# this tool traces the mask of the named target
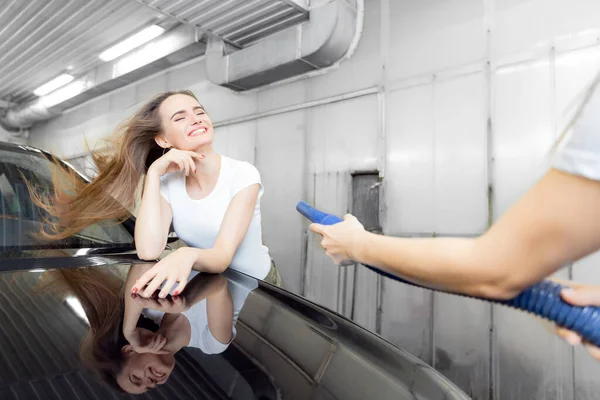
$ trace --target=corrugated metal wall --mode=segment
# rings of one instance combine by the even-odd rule
[[[574,99],[600,66],[598,31],[600,27],[600,3],[596,0],[366,0],[364,31],[359,48],[351,60],[327,74],[250,93],[235,94],[207,82],[202,60],[174,69],[81,106],[33,130],[29,143],[68,157],[84,153],[84,136],[90,144],[110,133],[116,122],[157,91],[187,87],[196,92],[218,125],[216,148],[226,155],[255,163],[261,172],[266,189],[262,204],[265,243],[270,247],[288,289],[348,315],[441,370],[476,399],[593,399],[600,385],[595,382],[600,368],[580,347],[573,351],[528,315],[479,302],[413,288],[386,280],[379,282],[373,274],[359,267],[355,287],[353,270],[334,267],[319,248],[315,237],[306,233],[306,223],[294,212],[295,203],[302,198],[339,215],[349,210],[351,171],[379,169],[383,174],[381,222],[385,233],[398,236],[477,235],[486,229],[489,217],[499,217],[547,168],[549,147],[570,115]],[[559,273],[562,277],[600,284],[597,255]]]

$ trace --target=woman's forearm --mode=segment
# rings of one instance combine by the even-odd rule
[[[220,342],[224,344],[231,342],[232,338],[232,333],[234,312],[233,301],[231,294],[228,289],[226,281],[222,284],[221,284],[219,289],[207,297],[207,316],[209,329],[215,338]]]
[[[167,242],[167,236],[164,232],[165,221],[162,221],[163,217],[161,210],[160,177],[151,171],[149,171],[145,179],[144,188],[141,202],[136,219],[135,234],[135,243],[138,256],[142,259],[146,260],[157,259],[163,251]]]
[[[475,255],[475,240],[463,238],[426,238],[420,239],[414,238],[399,238],[373,234],[366,232],[358,238],[354,258],[358,262],[376,267],[418,284],[424,284],[431,287],[457,291],[472,294],[482,290],[482,286],[487,281],[493,280],[492,274],[484,269],[474,261]]]
[[[212,295],[220,290],[227,289],[227,279],[220,275],[203,275],[199,274],[188,283],[185,290],[187,306],[190,308],[202,300]]]
[[[502,254],[503,248],[489,249],[487,243],[488,238],[401,238],[378,235],[365,232],[357,242],[355,258],[358,262],[376,267],[418,284],[439,289],[481,297],[505,299],[511,298],[518,294],[525,286],[539,278],[527,272],[528,266],[541,262],[533,256],[521,255],[518,250]]]
[[[137,304],[133,299],[130,292],[131,289],[134,285],[135,281],[143,275],[153,264],[143,265],[138,264],[131,267],[125,283],[124,298],[124,311],[123,332],[125,333],[132,332],[136,328],[138,320],[143,310],[143,307]]]
[[[192,251],[194,255],[194,263],[192,268],[197,271],[212,273],[221,273],[226,270],[232,261],[233,255],[226,249],[215,247],[208,249],[198,249],[189,247],[187,251]]]

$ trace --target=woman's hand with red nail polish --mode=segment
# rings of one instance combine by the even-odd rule
[[[196,255],[192,248],[183,247],[172,253],[157,263],[145,273],[140,278],[134,285],[132,290],[138,290],[140,296],[149,297],[153,295],[155,291],[160,290],[158,297],[165,298],[169,293],[175,284],[179,283],[175,289],[178,294],[182,292],[186,285],[189,275],[196,260]]]

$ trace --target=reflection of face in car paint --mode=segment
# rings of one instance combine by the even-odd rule
[[[116,377],[116,381],[121,388],[128,393],[137,394],[145,392],[149,389],[165,383],[168,379],[175,366],[175,359],[173,354],[159,354],[145,353],[141,354],[137,353],[128,345],[123,349],[126,358],[121,371]]]
[[[183,293],[179,296],[161,299],[157,297],[145,298],[136,295],[132,296],[135,303],[142,307],[142,314],[159,325],[159,332],[166,336],[169,343],[180,344],[174,348],[165,344],[165,348],[176,353],[182,347],[192,347],[200,349],[204,354],[220,354],[227,349],[236,336],[235,323],[248,295],[257,285],[255,280],[236,276],[235,281],[226,279],[220,275],[197,274],[193,272]],[[141,393],[166,382],[174,366],[174,359],[172,355],[137,353],[131,349],[124,348],[126,359],[122,370],[117,377],[117,382],[122,389],[130,393]],[[170,329],[175,320],[179,326]],[[172,315],[179,315],[179,320],[175,319]],[[181,328],[182,323],[186,324],[186,329]]]

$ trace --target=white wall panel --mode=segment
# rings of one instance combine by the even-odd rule
[[[340,171],[351,172],[357,170],[375,170],[377,166],[377,131],[378,127],[377,118],[377,100],[375,95],[370,95],[343,102],[323,106],[310,110],[308,125],[309,129],[308,133],[312,160],[309,167],[313,171]]]
[[[387,73],[389,80],[396,80],[431,73],[436,71],[482,61],[485,53],[484,5],[482,0],[449,0],[445,1],[431,0],[390,0],[391,12],[389,62]]]
[[[339,306],[340,276],[339,269],[325,253],[320,245],[321,236],[308,231],[307,259],[304,288],[304,295],[309,299],[325,306],[337,312]],[[313,174],[308,183],[313,187],[309,192],[309,199],[312,198],[312,204],[323,211],[340,215],[348,209],[348,190],[349,179],[345,173],[335,172]]]
[[[482,73],[434,84],[434,128],[435,136],[434,153],[435,167],[434,171],[435,191],[435,233],[470,234],[483,232],[487,227],[487,178],[486,125],[484,79]]]
[[[125,119],[131,115],[136,106],[136,85],[132,85],[120,89],[114,92],[109,95],[110,107],[110,111],[115,115],[117,120]]]
[[[167,87],[171,90],[181,90],[188,89],[204,77],[202,74],[204,71],[204,65],[205,61],[203,57],[192,61],[184,64],[184,65],[173,68],[166,73]],[[197,94],[201,96],[201,93]]]
[[[379,83],[381,76],[381,61],[380,52],[381,30],[380,0],[365,0],[364,28],[357,48],[352,58],[345,60],[337,67],[324,75],[319,75],[306,82],[308,99],[313,100],[354,91],[360,89],[375,86]]]
[[[494,31],[492,37],[492,47],[494,58],[500,60],[518,53],[531,51],[538,47],[544,47],[560,38],[564,39],[591,30],[598,30],[600,26],[600,2],[593,0],[494,0],[496,8],[493,17]]]
[[[458,296],[441,293],[433,293],[433,320],[434,367],[458,385],[470,396],[479,400],[489,399],[490,375],[490,346],[491,306],[483,302]]]
[[[387,219],[382,221],[385,234],[397,234],[409,232],[433,232],[435,228],[434,144],[433,95],[432,85],[428,85],[390,93],[386,97],[386,134],[387,138],[386,157],[387,162],[384,195],[384,203],[387,208]]]
[[[378,296],[379,294],[377,289],[378,283],[378,274],[359,264],[356,266],[354,286],[353,312],[352,317],[355,322],[368,329],[374,332],[377,332]]]
[[[433,318],[432,311],[432,291],[418,288],[385,278],[383,285],[381,333],[386,339],[428,363],[432,365],[432,322]]]
[[[536,182],[547,169],[549,162],[549,152],[555,136],[552,113],[553,107],[550,70],[548,59],[542,61],[503,69],[499,71],[496,77],[495,112],[495,123],[493,137],[494,167],[494,212],[496,219],[503,213]]]
[[[254,164],[255,160],[256,135],[257,127],[257,121],[250,121],[244,123],[217,128],[215,129],[214,150],[224,155],[237,160],[244,161]]]
[[[305,82],[301,80],[284,85],[275,85],[265,90],[261,90],[257,92],[258,110],[260,112],[282,108],[293,105],[301,104],[305,102],[307,98],[306,93],[307,91]]]
[[[159,74],[145,80],[140,84],[136,85],[136,102],[141,105],[146,102],[159,93],[167,90],[167,74]]]
[[[600,71],[600,47],[593,47],[557,55],[555,61],[555,95],[556,99],[555,114],[557,121],[557,133],[560,134],[570,121],[577,110],[582,103],[582,97],[592,81]]]
[[[305,172],[305,111],[300,111],[257,121],[256,166],[260,172],[265,190],[261,203],[263,234],[263,243],[268,246],[282,277],[285,289],[300,294],[304,277],[303,254],[304,232],[305,226],[303,218],[296,212],[295,207],[298,201],[305,200],[306,191],[304,182]]]
[[[350,192],[351,172],[357,170],[375,170],[377,165],[377,105],[376,96],[372,95],[340,103],[336,103],[311,109],[307,114],[307,139],[309,179],[307,183],[316,207],[341,216],[348,212],[348,204]],[[337,308],[341,300],[339,270],[317,245],[320,239],[310,232],[305,290],[306,295],[311,299],[319,298],[323,304]]]

